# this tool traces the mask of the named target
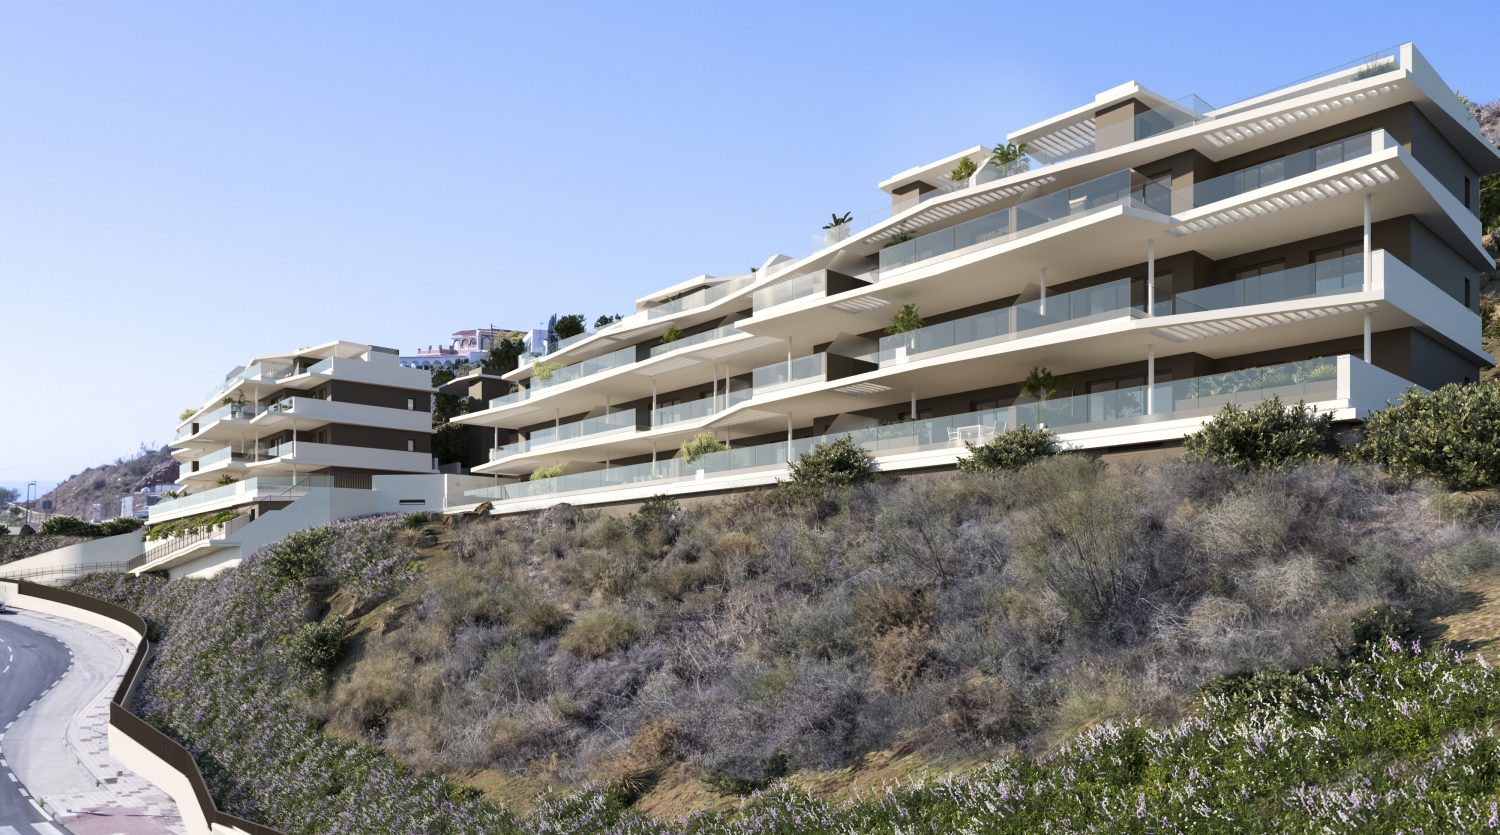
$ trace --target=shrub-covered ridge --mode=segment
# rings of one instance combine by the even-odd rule
[[[448,529],[448,555],[424,561],[410,545],[430,532],[376,519],[304,534],[254,555],[239,569],[205,582],[89,578],[85,588],[140,609],[164,632],[160,657],[148,680],[148,716],[204,753],[212,783],[231,810],[301,832],[469,831],[618,832],[1031,831],[1038,828],[1163,831],[1317,830],[1351,810],[1333,800],[1379,793],[1353,810],[1384,823],[1419,806],[1473,825],[1496,797],[1488,729],[1497,717],[1492,672],[1446,654],[1362,649],[1375,628],[1402,630],[1405,610],[1443,606],[1465,574],[1495,564],[1493,535],[1443,514],[1443,494],[1390,481],[1362,467],[1325,463],[1284,473],[1245,474],[1203,463],[1108,469],[1066,455],[1002,475],[874,483],[795,503],[749,495],[690,512],[656,501],[626,520],[564,507],[531,518],[473,521]],[[781,773],[844,765],[898,743],[934,756],[1001,757],[986,770],[832,806],[775,782]],[[463,790],[397,763],[446,772],[550,770],[558,786],[592,784],[602,789],[552,799],[518,821]],[[669,768],[693,770],[718,791],[751,794],[742,813],[658,824],[628,807]],[[364,620],[358,659],[327,677],[344,624]],[[323,721],[366,745],[322,735]],[[1239,679],[1253,670],[1311,671]]]

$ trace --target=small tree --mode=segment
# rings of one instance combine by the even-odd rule
[[[1061,377],[1055,376],[1047,367],[1038,367],[1031,370],[1020,386],[1020,394],[1025,397],[1030,397],[1041,402],[1045,402],[1059,391],[1065,389],[1071,392],[1074,386],[1073,379],[1065,376]]]
[[[966,156],[960,160],[953,170],[948,175],[949,180],[958,183],[966,182],[974,174],[977,169],[977,165],[972,158]]]
[[[725,450],[727,447],[719,442],[712,432],[702,432],[691,437],[682,444],[677,454],[686,464],[692,464],[704,456]]]
[[[978,446],[965,442],[970,455],[958,461],[958,470],[970,473],[988,473],[1017,470],[1035,461],[1052,456],[1057,452],[1056,437],[1050,430],[1033,428],[1023,425],[1017,428],[1000,434],[986,444]]]
[[[1355,450],[1355,457],[1375,464],[1399,478],[1433,478],[1454,491],[1500,487],[1500,416],[1500,387],[1493,383],[1447,384],[1433,392],[1408,391],[1396,405],[1370,415],[1364,426],[1364,438]]]
[[[521,339],[513,337],[503,337],[493,341],[487,353],[481,360],[481,364],[485,371],[492,374],[505,374],[518,368],[520,356],[525,352],[525,345]]]
[[[818,444],[789,466],[790,483],[798,488],[817,491],[833,487],[844,487],[863,483],[871,478],[872,457],[866,451],[846,435],[835,440]]]
[[[179,422],[183,422],[186,421],[192,417],[197,413],[197,409],[190,407],[182,410],[179,414]]]
[[[1227,404],[1200,430],[1185,438],[1185,459],[1207,461],[1251,471],[1282,471],[1312,459],[1329,455],[1336,450],[1331,413],[1320,413],[1303,403],[1284,405],[1276,396],[1247,410],[1232,403]]]
[[[221,475],[216,481],[216,485],[221,486],[225,486],[237,483],[237,479],[226,473]]]
[[[999,143],[992,149],[991,161],[998,165],[1004,165],[1024,161],[1027,151],[1026,143]],[[1019,170],[1027,170],[1029,166],[1022,165]]]
[[[553,337],[558,340],[564,340],[582,333],[586,332],[586,317],[582,314],[570,314],[556,317],[552,330]]]
[[[683,337],[683,332],[674,324],[670,324],[661,337],[661,343],[666,344],[677,341]]]
[[[602,328],[619,321],[623,318],[621,314],[613,314],[611,315],[601,315],[595,319],[594,326],[596,330]]]
[[[441,464],[462,462],[468,457],[469,443],[468,427],[460,424],[448,423],[434,430],[432,437],[432,452]]]
[[[884,332],[889,335],[897,335],[917,330],[923,327],[923,321],[920,316],[916,305],[908,303],[903,305],[893,316],[890,323]]]

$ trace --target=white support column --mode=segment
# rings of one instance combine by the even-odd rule
[[[917,419],[917,397],[915,388],[912,388],[910,394],[909,420],[914,421]]]
[[[1147,381],[1146,404],[1146,412],[1149,416],[1155,414],[1154,403],[1154,390],[1156,377],[1155,370],[1155,360],[1154,345],[1148,343],[1146,347],[1147,349]]]
[[[652,420],[653,426],[656,418],[655,413],[658,407],[657,404],[657,380],[654,375],[651,379],[652,389],[651,400]]]
[[[786,460],[790,464],[792,456],[793,434],[793,418],[790,412],[787,415],[787,443]]]
[[[1367,291],[1371,289],[1372,277],[1372,194],[1365,192],[1363,204],[1363,289]]]
[[[787,353],[787,370],[786,372],[787,380],[791,380],[794,345],[793,338],[789,336],[787,339],[788,348]]]
[[[604,395],[604,400],[605,414],[607,417],[610,413],[611,405],[609,393]]]
[[[1047,286],[1045,269],[1041,269],[1039,273],[1040,289],[1040,314],[1046,316]]]
[[[1155,284],[1154,239],[1149,239],[1147,243],[1147,273],[1146,296],[1146,316],[1154,316],[1156,291]]]
[[[1367,312],[1363,318],[1363,358],[1366,363],[1371,363],[1372,345],[1372,314]]]
[[[718,366],[716,363],[712,365],[712,377],[713,381],[712,398],[712,403],[717,404],[719,395],[718,384],[719,380],[718,375]]]

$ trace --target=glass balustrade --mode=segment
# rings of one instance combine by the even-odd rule
[[[260,476],[176,498],[160,501],[149,508],[149,519],[154,521],[164,516],[215,502],[231,500],[241,497],[258,497],[264,494],[277,494],[309,488],[333,486],[333,477],[325,475],[303,475],[298,477],[288,476]]]
[[[658,356],[665,353],[731,336],[742,332],[731,325],[688,336],[682,337],[676,340],[654,346],[650,350],[650,356]]]
[[[227,446],[211,452],[196,460],[197,470],[201,470],[220,463],[231,461],[243,461],[250,460],[253,456],[249,453],[235,451],[232,447]]]
[[[879,252],[879,269],[882,280],[887,271],[983,243],[997,244],[1034,231],[1052,222],[1122,205],[1136,205],[1164,213],[1170,213],[1171,195],[1169,187],[1148,180],[1135,172],[1127,170],[1114,173],[1070,188],[1022,202],[1012,207],[987,214],[953,226],[886,247]]]
[[[652,413],[652,427],[658,427],[701,419],[749,399],[753,396],[753,389],[740,389],[726,394],[657,408]]]
[[[1350,255],[1266,274],[1182,292],[1169,299],[1157,302],[1156,314],[1163,315],[1201,312],[1357,291],[1363,288],[1363,255]]]
[[[724,282],[689,293],[656,306],[647,309],[647,319],[653,319],[675,314],[687,310],[710,305],[753,283],[755,276],[748,276]]]
[[[826,374],[827,362],[827,354],[819,353],[798,358],[790,362],[780,362],[755,369],[752,373],[752,386],[755,393],[768,389],[793,383],[807,381]]]
[[[631,409],[532,431],[529,442],[531,449],[582,437],[625,429],[633,429],[636,425],[636,409]]]
[[[887,425],[791,441],[742,447],[705,455],[690,463],[677,458],[468,491],[470,498],[495,500],[518,499],[641,483],[692,479],[698,476],[781,466],[823,443],[845,436],[875,455],[956,447],[966,442],[980,444],[1018,425],[1046,425],[1054,430],[1103,427],[1124,422],[1210,414],[1230,403],[1250,405],[1276,396],[1287,402],[1331,400],[1337,396],[1337,358],[1329,357],[1142,386],[1070,396],[944,417]]]
[[[1329,167],[1369,154],[1372,148],[1372,133],[1364,133],[1349,138],[1283,157],[1203,181],[1192,186],[1194,208],[1234,197],[1247,192]]]
[[[757,314],[765,309],[773,307],[799,299],[825,293],[827,288],[827,271],[819,271],[795,277],[786,281],[755,291],[752,296],[752,307]]]
[[[524,388],[520,388],[503,396],[491,399],[487,405],[491,409],[522,402],[528,398],[530,391]]]
[[[632,346],[614,352],[548,371],[545,376],[536,372],[536,366],[533,366],[532,389],[534,391],[559,385],[636,362],[636,348]],[[536,364],[542,365],[545,361]]]
[[[903,334],[881,337],[878,352],[863,358],[884,364],[897,360],[903,348],[907,357],[964,344],[1016,337],[1025,332],[1086,319],[1144,309],[1144,282],[1122,279],[1101,285],[1049,296],[1044,302],[1040,299],[923,328]]]

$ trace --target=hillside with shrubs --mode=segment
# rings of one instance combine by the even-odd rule
[[[654,499],[627,516],[565,506],[527,517],[373,518],[302,533],[253,554],[240,568],[206,581],[90,576],[76,588],[141,610],[162,637],[140,711],[198,753],[215,792],[229,810],[296,832],[907,832],[1085,830],[1283,831],[1470,830],[1496,825],[1500,677],[1478,658],[1417,641],[1435,618],[1473,606],[1472,583],[1497,569],[1496,465],[1486,459],[1449,466],[1481,445],[1431,459],[1420,443],[1455,419],[1500,427],[1500,402],[1486,385],[1411,397],[1376,421],[1357,449],[1339,447],[1324,417],[1280,404],[1221,413],[1182,459],[1149,466],[1104,465],[1029,433],[1001,439],[963,472],[905,479],[871,478],[857,449],[827,448],[799,464],[799,483],[689,507]]]

